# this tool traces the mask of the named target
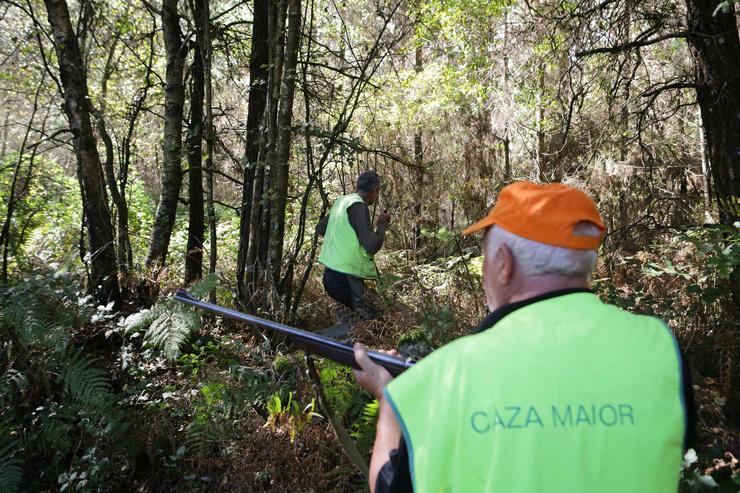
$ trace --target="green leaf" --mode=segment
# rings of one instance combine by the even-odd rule
[[[23,462],[16,455],[18,444],[15,440],[0,450],[0,491],[11,493],[19,491],[22,480],[22,466]]]
[[[124,322],[123,326],[124,328],[124,333],[129,334],[139,332],[148,328],[157,317],[158,315],[155,310],[145,309],[142,311],[129,315]]]
[[[64,380],[66,388],[72,398],[86,406],[97,406],[111,396],[111,384],[107,372],[99,368],[94,367],[96,360],[79,354],[73,357],[65,374]]]

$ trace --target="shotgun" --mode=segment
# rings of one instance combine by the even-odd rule
[[[308,352],[356,369],[360,369],[355,360],[353,347],[330,338],[251,315],[214,304],[198,300],[182,289],[178,289],[174,296],[175,300],[182,302],[219,315],[282,333],[291,339],[295,346]],[[370,359],[387,370],[395,377],[413,365],[414,361],[410,359],[404,359],[375,351],[368,350],[367,353]]]

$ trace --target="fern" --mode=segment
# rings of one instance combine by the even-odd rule
[[[376,425],[379,412],[379,405],[377,400],[373,400],[365,405],[360,416],[356,419],[352,425],[352,430],[351,435],[358,443],[358,447],[362,450],[369,451],[372,446],[375,436]]]
[[[124,410],[115,405],[119,397],[113,392],[110,377],[97,359],[85,354],[87,349],[75,347],[72,329],[85,324],[96,310],[89,304],[89,297],[81,298],[74,281],[52,277],[34,276],[0,293],[0,440],[0,492],[17,491],[24,486],[22,474],[24,462],[41,465],[32,483],[40,489],[54,489],[48,483],[70,467],[69,459],[85,444],[94,442],[96,447],[126,447],[125,432],[128,425]],[[11,436],[18,439],[9,446],[3,439]],[[92,474],[92,466],[86,471]]]
[[[18,447],[18,443],[14,441],[0,449],[0,491],[7,493],[12,493],[20,490],[20,486],[22,479],[22,461],[16,455]]]
[[[202,425],[192,424],[188,430],[184,442],[184,446],[191,456],[196,457],[208,457],[214,442],[212,430]]]
[[[166,357],[172,361],[176,360],[181,354],[180,348],[188,339],[192,331],[199,327],[199,318],[191,312],[187,312],[178,307],[168,311],[164,311],[150,326],[145,335],[145,342],[152,347],[162,350]]]
[[[79,354],[72,357],[67,368],[64,378],[65,389],[73,399],[85,407],[95,408],[103,403],[108,401],[111,396],[111,385],[107,374],[104,370],[94,367],[95,359],[87,358]]]
[[[124,333],[128,334],[137,333],[145,330],[157,319],[160,314],[155,304],[155,309],[145,309],[139,312],[129,315],[125,320],[123,325]]]
[[[192,296],[198,298],[202,298],[209,294],[212,291],[216,289],[217,285],[217,279],[215,273],[210,273],[200,281],[192,285],[188,290]]]
[[[183,443],[185,450],[179,455],[184,455],[185,451],[191,459],[203,458],[212,458],[226,447],[229,442],[234,439],[234,434],[232,429],[226,422],[219,420],[212,420],[205,423],[194,422],[190,424]]]
[[[1,310],[0,317],[4,320],[4,324],[19,327],[24,325],[29,328],[34,321],[39,322],[49,322],[54,321],[58,325],[68,327],[78,327],[87,322],[90,318],[95,309],[88,303],[87,298],[81,299],[77,290],[78,281],[70,276],[48,276],[34,275],[4,292],[0,301]]]
[[[144,342],[151,347],[161,350],[169,360],[176,360],[180,355],[180,348],[188,339],[192,331],[199,327],[199,318],[190,308],[175,305],[170,301],[165,301],[157,304],[153,307],[131,315],[124,322],[124,332],[128,334],[144,331]]]
[[[324,365],[320,371],[320,381],[329,405],[337,416],[344,417],[349,410],[360,402],[358,399],[361,394],[357,393],[357,388],[354,384],[350,368],[341,366],[332,362],[325,361]]]
[[[72,295],[63,289],[52,290],[54,280],[49,281],[50,285],[43,284],[36,279],[20,284],[9,290],[3,300],[0,310],[0,319],[2,324],[14,337],[23,348],[28,348],[34,346],[42,346],[61,354],[65,352],[70,339],[68,327],[74,326],[74,322],[84,318],[77,306],[73,306],[69,299]]]
[[[47,321],[35,321],[29,328],[29,345],[35,345],[42,346],[58,356],[63,357],[67,352],[71,339],[69,327],[60,324],[55,320]]]
[[[73,446],[72,437],[75,428],[71,423],[76,417],[72,406],[63,406],[59,404],[49,402],[32,422],[33,428],[24,441],[31,452],[36,451],[47,457],[55,457],[63,456],[71,451]]]
[[[180,348],[188,339],[193,331],[200,327],[200,318],[193,308],[175,302],[170,299],[166,299],[157,303],[150,309],[146,309],[131,315],[124,322],[123,327],[126,334],[145,332],[144,342],[151,347],[162,351],[167,358],[172,361],[176,360],[181,354]],[[194,285],[190,291],[195,296],[205,295],[216,286],[215,276],[209,275],[206,279]]]
[[[8,368],[0,378],[0,409],[10,405],[26,388],[28,383],[26,377],[20,371],[10,368]]]

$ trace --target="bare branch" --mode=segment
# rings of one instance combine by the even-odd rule
[[[655,44],[668,39],[679,38],[685,38],[689,35],[688,31],[680,31],[678,32],[670,33],[650,39],[630,42],[620,45],[609,47],[603,47],[577,52],[575,56],[579,58],[601,53],[618,53],[630,50],[634,48]]]
[[[687,82],[680,82],[678,83],[666,84],[652,90],[646,91],[640,94],[641,97],[650,97],[652,100],[663,92],[670,90],[683,89],[698,89],[704,86],[702,84]]]

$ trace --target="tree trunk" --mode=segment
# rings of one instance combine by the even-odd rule
[[[713,192],[719,208],[721,224],[732,225],[740,216],[740,205],[737,201],[740,195],[740,105],[740,40],[735,19],[734,6],[731,2],[726,13],[721,10],[714,14],[718,2],[711,0],[687,0],[688,42],[695,63],[697,90],[697,101],[699,105],[705,130],[706,144],[709,157]]]
[[[290,323],[295,323],[298,309],[305,286],[313,266],[316,251],[318,247],[318,234],[314,230],[309,254],[303,274],[299,280],[293,297],[292,282],[295,274],[296,260],[303,246],[306,228],[308,203],[314,186],[319,189],[322,200],[322,207],[319,217],[323,218],[328,205],[328,200],[323,200],[321,169],[317,171],[315,165],[311,133],[304,131],[306,169],[309,180],[302,201],[296,241],[292,257],[288,263],[288,271],[281,282],[285,287],[282,291],[287,293],[285,297],[285,307],[290,308],[289,317]],[[311,101],[309,94],[309,62],[313,59],[312,42],[314,33],[315,5],[314,0],[309,0],[307,28],[307,44],[303,53],[302,80],[302,90],[304,101],[304,122],[312,122]]]
[[[627,160],[630,143],[629,126],[630,91],[631,85],[634,78],[634,74],[630,77],[625,79],[623,83],[623,99],[620,113],[618,126],[619,130],[619,151],[620,161],[624,164]],[[625,43],[631,39],[631,34],[632,12],[633,4],[632,0],[626,0],[625,5],[625,14],[622,19],[623,25]],[[631,53],[628,52],[624,63],[620,69],[628,73],[633,72],[631,60]]]
[[[125,246],[127,265],[133,266],[133,253],[128,233],[129,229],[128,222],[129,214],[126,199],[126,191],[132,154],[132,143],[139,116],[144,108],[149,91],[153,87],[152,78],[155,50],[156,18],[152,16],[152,30],[148,35],[149,41],[148,52],[149,56],[146,65],[145,80],[143,86],[134,98],[127,114],[127,129],[126,134],[122,141],[119,151],[119,169],[118,182],[124,208],[118,211],[119,228],[127,242]]]
[[[204,229],[204,214],[202,158],[203,115],[204,93],[204,70],[200,46],[196,43],[193,47],[193,61],[191,68],[190,114],[187,144],[188,164],[189,216],[187,250],[185,261],[185,284],[188,285],[202,276]],[[196,1],[195,16],[197,23],[200,1]]]
[[[545,88],[545,66],[544,62],[540,62],[538,73],[538,85],[536,109],[536,128],[537,138],[536,157],[539,173],[539,180],[543,182],[551,181],[546,168],[545,149],[545,139],[544,122],[545,112],[544,108]]]
[[[704,127],[712,182],[712,190],[718,206],[721,223],[731,227],[740,217],[740,125],[740,42],[734,4],[730,2],[726,12],[722,10],[715,11],[718,2],[711,0],[687,0],[687,25],[689,34],[687,39],[695,64],[698,102]],[[735,423],[740,423],[740,348],[737,344],[725,349],[721,365],[728,370],[722,374],[723,386],[728,395],[727,416]],[[729,309],[736,312],[735,307],[740,306],[740,269],[735,268],[730,275],[731,288],[734,306]],[[738,341],[738,327],[729,326],[728,341]],[[738,314],[730,312],[731,318]]]
[[[117,242],[118,266],[120,272],[123,278],[127,276],[131,262],[131,251],[128,229],[128,208],[125,193],[125,188],[119,189],[113,166],[114,156],[112,141],[108,133],[102,112],[98,120],[98,131],[104,143],[106,151],[105,166],[104,165],[106,179],[113,203],[116,208],[116,214],[117,230],[116,234]]]
[[[149,267],[162,267],[165,262],[170,239],[176,216],[177,204],[182,181],[181,152],[182,126],[184,98],[183,74],[185,51],[185,45],[182,39],[177,8],[177,0],[163,0],[162,9],[162,22],[167,59],[165,93],[164,153],[161,191],[151,236],[150,247],[145,263]]]
[[[704,127],[701,118],[701,109],[698,110],[697,127],[697,136],[699,143],[699,150],[701,162],[702,190],[704,201],[705,211],[711,211],[711,200],[709,170],[709,160],[706,145]]]
[[[250,234],[253,216],[253,195],[255,191],[255,178],[260,151],[260,127],[264,114],[267,96],[268,65],[269,61],[267,0],[254,0],[253,5],[254,10],[251,55],[250,60],[250,86],[246,134],[246,146],[244,159],[243,182],[240,223],[240,236],[237,269],[237,285],[239,302],[245,307],[247,303],[246,288],[248,251],[250,244]],[[261,188],[257,193],[261,194]]]
[[[249,238],[247,244],[247,253],[245,263],[244,288],[242,294],[242,302],[245,308],[254,306],[254,295],[257,290],[256,282],[261,270],[258,265],[259,249],[261,243],[262,227],[263,206],[262,202],[263,186],[265,171],[264,164],[260,162],[255,171],[252,194],[252,202],[250,214],[250,219]],[[260,150],[260,157],[263,158],[262,152]]]
[[[295,92],[297,58],[300,42],[301,20],[301,0],[288,0],[288,8],[287,31],[284,56],[284,66],[282,73],[278,116],[274,167],[275,173],[274,193],[272,203],[269,254],[269,270],[276,287],[279,283],[284,242],[285,218],[289,176],[289,164],[294,96]]]
[[[102,78],[100,102],[100,107],[96,115],[98,133],[103,141],[105,149],[104,173],[113,204],[115,206],[117,222],[117,230],[116,234],[117,242],[118,268],[123,278],[127,276],[129,269],[128,253],[130,246],[128,234],[128,209],[124,192],[119,190],[114,169],[114,151],[112,139],[107,129],[105,118],[107,97],[108,93],[107,84],[114,70],[113,61],[118,41],[117,37],[110,47]]]
[[[508,46],[509,36],[509,12],[507,8],[505,13],[504,22],[504,37],[503,74],[503,83],[504,91],[509,92],[509,80],[510,76],[509,71],[509,50]],[[508,115],[505,120],[505,125],[503,135],[504,165],[503,180],[505,184],[509,182],[511,178],[510,138],[509,125],[509,120]],[[453,212],[454,210],[454,202],[453,204]]]
[[[214,165],[214,153],[215,131],[213,121],[213,112],[212,81],[211,70],[212,50],[210,34],[210,9],[209,0],[196,0],[196,12],[200,10],[196,25],[200,27],[197,31],[197,36],[204,64],[205,100],[206,117],[205,128],[206,145],[207,149],[206,156],[207,204],[209,235],[209,274],[215,274],[217,261],[217,243],[216,218],[214,206],[214,183],[213,179]],[[216,303],[216,296],[215,288],[209,292],[209,302]]]
[[[87,224],[90,253],[90,288],[99,302],[106,303],[110,300],[118,300],[120,295],[117,276],[113,229],[105,191],[105,183],[91,123],[86,73],[82,68],[83,64],[79,46],[70,19],[69,12],[65,0],[44,0],[53,34],[65,99],[64,109],[67,116],[72,134],[77,163],[78,175],[83,188],[83,207]]]
[[[416,176],[417,197],[423,197],[424,190],[423,189],[424,176],[423,163],[423,146],[421,125],[418,123],[414,137],[414,157],[413,161],[416,168],[414,172]],[[420,246],[421,230],[422,207],[421,200],[415,200],[413,206],[414,220],[413,236],[413,254],[414,262],[416,262],[416,255]],[[418,45],[415,50],[415,62],[414,69],[416,74],[420,74],[423,70],[423,54],[421,45]],[[417,43],[421,42],[421,38],[417,38]]]
[[[6,209],[6,216],[0,234],[0,245],[2,248],[2,269],[1,278],[2,284],[8,284],[8,258],[10,247],[10,238],[11,234],[10,229],[12,223],[15,210],[23,193],[17,193],[21,178],[21,171],[25,155],[24,154],[29,136],[31,132],[38,108],[38,102],[41,90],[44,86],[44,79],[43,77],[36,91],[32,111],[19,151],[13,176],[8,194],[8,201]],[[30,184],[32,169],[32,163],[35,156],[37,147],[35,146],[27,174],[26,182],[23,188],[27,189]],[[1,164],[4,160],[5,148],[3,148],[2,156]],[[5,135],[7,138],[7,117],[6,119]]]
[[[250,306],[261,306],[268,309],[268,295],[265,283],[268,277],[266,271],[270,237],[271,197],[274,191],[273,186],[276,180],[275,153],[277,139],[278,105],[280,97],[280,85],[283,63],[285,36],[285,18],[287,5],[285,0],[278,0],[267,4],[267,26],[268,72],[265,109],[260,126],[259,155],[252,196],[249,243],[247,253],[244,298]]]

